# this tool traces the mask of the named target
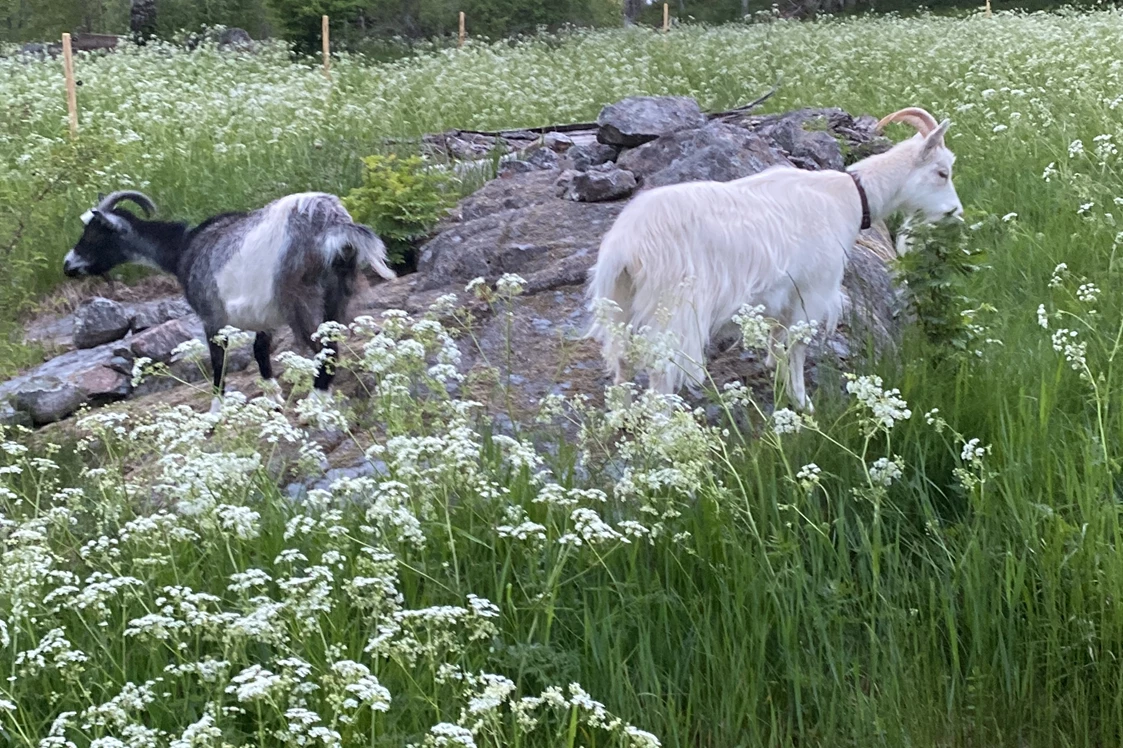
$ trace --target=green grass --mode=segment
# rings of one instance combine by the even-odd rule
[[[555,481],[608,492],[609,502],[579,499],[614,525],[628,519],[660,533],[655,542],[561,544],[575,526],[569,507],[535,502],[541,488],[475,416],[450,437],[451,404],[394,395],[394,378],[382,376],[366,418],[394,477],[408,486],[408,499],[389,499],[373,484],[359,492],[388,512],[372,518],[341,496],[334,515],[287,502],[263,468],[207,456],[195,421],[156,413],[161,426],[68,461],[107,465],[107,476],[63,469],[54,485],[21,456],[0,509],[15,525],[1,523],[0,642],[0,698],[17,709],[0,716],[0,742],[35,744],[59,712],[104,703],[124,684],[160,677],[165,666],[209,655],[231,663],[216,684],[181,675],[153,686],[153,703],[117,722],[66,732],[79,746],[139,723],[177,736],[210,705],[241,706],[222,686],[245,667],[299,655],[312,669],[240,714],[217,713],[224,741],[268,746],[299,698],[350,742],[399,746],[460,715],[468,696],[436,677],[441,663],[508,676],[522,697],[576,681],[612,712],[673,746],[1111,746],[1123,743],[1123,524],[1120,520],[1122,298],[1117,238],[1123,213],[1119,157],[1106,144],[1123,139],[1123,64],[1115,57],[1123,14],[1106,12],[972,18],[856,19],[824,23],[597,33],[447,51],[377,66],[340,59],[330,88],[315,67],[290,64],[278,50],[250,58],[133,53],[79,62],[84,127],[77,146],[67,144],[58,65],[0,61],[0,250],[9,249],[1,300],[13,310],[59,283],[58,265],[96,191],[142,186],[168,215],[194,219],[301,189],[345,191],[359,182],[359,156],[379,150],[381,139],[455,127],[492,128],[592,119],[604,103],[637,93],[694,95],[707,109],[736,106],[783,82],[769,109],[830,105],[877,116],[913,104],[954,120],[948,143],[958,156],[955,181],[990,267],[970,279],[971,302],[991,304],[969,357],[940,357],[912,330],[898,354],[867,365],[908,401],[912,417],[870,437],[859,402],[819,391],[819,426],[756,438],[707,431],[680,412],[667,426],[653,405],[614,410],[615,428],[598,429],[603,413],[580,413],[588,431],[548,460]],[[230,617],[159,640],[122,637],[129,621],[159,609],[162,585],[183,585],[218,596],[206,610],[239,618],[262,603],[226,587],[231,574],[258,567],[274,578],[258,591],[284,607],[273,627],[281,636],[230,634]],[[393,610],[465,604],[472,593],[499,607],[493,631],[466,614],[441,637],[421,636],[416,663],[401,650],[362,652]],[[524,735],[506,707],[486,712],[477,745],[614,745],[622,740],[557,710],[538,731]],[[389,712],[363,712],[350,727],[338,722],[329,665],[344,657],[363,661],[393,696]],[[94,570],[143,583],[107,597],[107,612],[48,609],[44,597],[69,583],[82,590]],[[21,674],[15,660],[56,626],[89,658],[80,674],[63,667]],[[402,600],[379,597],[373,609],[346,590],[356,576],[373,577],[363,547],[389,550]],[[123,523],[153,512],[150,490],[194,536],[122,539]],[[223,427],[209,450],[268,458],[257,415]],[[308,612],[293,584],[312,564],[331,567],[328,609]],[[542,527],[543,542],[516,541],[497,530],[522,512]],[[902,476],[884,488],[868,470],[878,457],[901,458]],[[240,538],[221,503],[252,508],[254,534]],[[119,465],[164,454],[151,474],[120,476]],[[286,540],[283,525],[303,511],[320,523]],[[424,379],[419,365],[400,350],[389,369]],[[822,470],[819,484],[801,489],[797,473],[810,462]],[[425,546],[402,540],[407,514],[416,517]],[[78,550],[102,536],[119,542],[120,553]],[[990,449],[978,462],[962,455],[966,439]],[[276,560],[283,548],[299,548],[310,562]],[[649,480],[614,495],[621,474]],[[599,444],[624,435],[607,464]],[[303,680],[323,687],[302,697],[292,683]],[[923,417],[935,407],[951,431]],[[80,485],[81,494],[55,495],[63,485]],[[427,448],[419,467],[405,454]]]

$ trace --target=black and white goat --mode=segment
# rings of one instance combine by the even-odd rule
[[[157,212],[152,200],[140,192],[122,191],[108,195],[82,217],[86,230],[64,261],[64,273],[71,277],[105,274],[116,266],[131,262],[153,266],[176,275],[192,308],[202,320],[208,340],[216,394],[222,395],[225,349],[213,341],[217,333],[227,325],[256,333],[253,349],[262,379],[273,380],[271,348],[273,331],[288,323],[297,341],[316,351],[313,335],[324,321],[340,321],[352,294],[359,266],[369,265],[385,280],[396,276],[387,266],[384,244],[368,227],[356,224],[336,196],[322,193],[302,193],[282,197],[255,211],[217,215],[192,228],[185,223],[145,220],[117,207],[124,200],[136,203],[149,218]],[[326,393],[334,377],[329,363],[322,359],[315,381],[315,389]],[[320,350],[330,358],[337,354],[333,343],[325,343]]]

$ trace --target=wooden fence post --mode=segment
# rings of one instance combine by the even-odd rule
[[[66,83],[67,103],[69,119],[69,131],[72,139],[76,138],[78,133],[78,118],[76,94],[76,85],[73,67],[73,57],[70,33],[62,33],[62,44],[65,79]]]
[[[325,77],[330,78],[330,24],[328,15],[322,15],[322,42],[323,64],[323,70]]]
[[[465,19],[465,13],[460,10],[459,15],[458,48],[463,47],[466,38]]]
[[[665,2],[663,5],[663,32],[665,33],[669,31],[670,27],[669,4]]]

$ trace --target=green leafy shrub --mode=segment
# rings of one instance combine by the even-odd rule
[[[963,222],[948,222],[908,227],[906,241],[909,248],[897,261],[900,280],[906,285],[908,302],[917,324],[927,340],[939,348],[956,353],[966,353],[976,335],[970,312],[964,312],[971,303],[964,293],[968,277],[981,268],[985,258],[984,252],[969,248]]]
[[[445,172],[425,169],[423,160],[415,156],[402,158],[392,155],[372,155],[364,159],[363,183],[344,198],[345,205],[357,222],[370,226],[386,243],[390,265],[400,266],[411,263],[415,242],[425,237],[454,202],[453,178]]]

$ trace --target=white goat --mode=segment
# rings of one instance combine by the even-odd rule
[[[629,378],[619,327],[627,324],[633,333],[655,337],[669,332],[675,342],[672,360],[649,374],[652,389],[666,393],[676,392],[686,380],[693,388],[703,382],[705,348],[712,337],[726,326],[744,305],[764,306],[764,316],[773,321],[772,345],[782,341],[795,323],[826,323],[828,332],[835,328],[841,309],[841,284],[847,257],[862,228],[899,210],[930,222],[963,214],[951,177],[954,156],[943,142],[950,121],[939,123],[924,109],[908,108],[889,115],[878,123],[879,130],[890,122],[903,122],[918,129],[915,136],[849,167],[848,173],[776,167],[732,182],[692,182],[655,188],[638,195],[623,211],[602,241],[596,265],[590,270],[589,301],[594,313],[605,299],[616,305],[589,330],[589,336],[601,341],[607,369],[618,384]],[[799,408],[811,409],[804,387],[805,344],[792,339],[788,359],[788,393]]]

